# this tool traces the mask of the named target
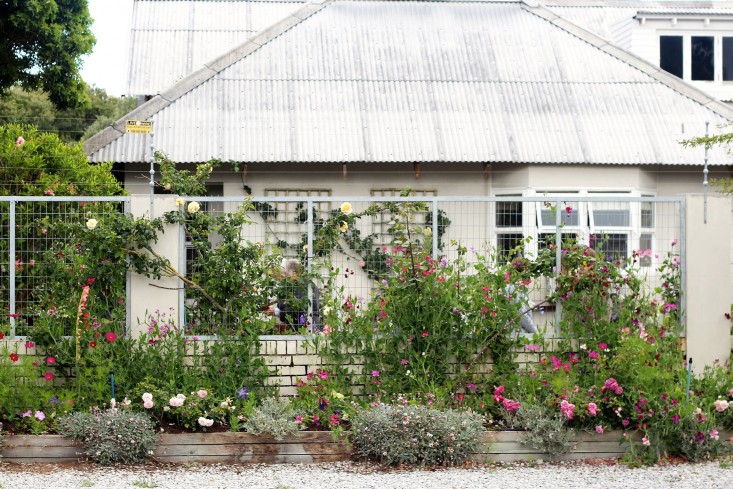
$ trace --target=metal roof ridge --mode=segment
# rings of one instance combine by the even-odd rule
[[[581,26],[569,21],[546,7],[540,5],[533,7],[523,3],[521,8],[544,19],[559,28],[629,65],[641,71],[670,88],[718,114],[729,121],[733,120],[733,109],[697,88],[634,54],[617,46],[610,41]]]
[[[289,14],[271,26],[260,31],[241,44],[236,46],[226,53],[206,63],[202,67],[186,76],[167,89],[159,93],[103,130],[86,140],[83,146],[85,152],[88,156],[93,154],[125,134],[125,122],[129,119],[148,119],[190,91],[209,80],[223,70],[244,58],[264,45],[327,6],[335,0],[310,0],[299,9]]]

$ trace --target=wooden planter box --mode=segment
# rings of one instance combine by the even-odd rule
[[[270,463],[317,463],[349,460],[352,456],[352,448],[340,441],[334,441],[331,432],[302,432],[279,441],[269,436],[256,436],[246,433],[226,433],[160,434],[157,448],[152,459],[159,462],[176,463]],[[619,458],[630,448],[627,443],[620,444],[622,432],[611,432],[600,435],[592,433],[577,433],[574,450],[557,458],[521,443],[523,433],[519,431],[491,431],[484,434],[485,449],[472,457],[479,462],[533,460],[563,460]],[[86,457],[81,444],[58,435],[5,435],[0,453],[4,462],[27,463],[53,463],[83,461]]]

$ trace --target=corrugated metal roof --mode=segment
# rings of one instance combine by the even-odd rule
[[[171,99],[157,97],[130,118],[151,117],[155,124],[154,146],[165,151],[174,161],[191,162],[218,159],[250,162],[383,162],[418,161],[633,164],[700,164],[702,151],[682,148],[677,141],[691,135],[680,133],[683,125],[704,129],[704,122],[720,123],[733,116],[733,111],[659,69],[602,41],[596,36],[568,25],[573,34],[559,27],[563,21],[543,7],[530,8],[519,3],[462,3],[351,1],[332,1],[304,21],[292,17],[266,35],[276,37],[258,48],[263,39],[257,38],[237,52],[251,52],[223,67],[211,62],[202,82],[183,95]],[[134,134],[119,135],[113,127],[86,144],[92,161],[144,162],[145,138]],[[712,153],[710,164],[727,164],[723,151]]]
[[[232,46],[240,44],[257,32],[268,27],[303,5],[303,0],[280,0],[276,1],[252,0],[203,1],[199,0],[136,0],[133,9],[127,88],[128,95],[155,95],[208,61],[230,50]]]

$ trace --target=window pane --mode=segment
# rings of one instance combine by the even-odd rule
[[[496,202],[496,227],[522,227],[522,202]]]
[[[640,254],[639,263],[641,267],[650,267],[652,263],[652,255],[651,251],[652,245],[652,234],[646,233],[640,235]]]
[[[641,202],[641,227],[646,228],[650,228],[654,227],[654,208],[652,202]]]
[[[524,238],[523,234],[519,233],[509,233],[505,234],[497,234],[497,258],[501,258],[503,259],[508,258],[510,254],[510,250],[522,244]]]
[[[625,234],[598,234],[591,238],[591,244],[603,259],[610,261],[624,260],[629,256],[628,247],[628,236]]]
[[[595,226],[629,226],[630,219],[629,218],[629,210],[605,209],[593,210],[593,214]]]
[[[660,36],[660,67],[664,70],[680,78],[683,78],[683,40],[682,36]]]
[[[571,207],[567,207],[566,209],[560,209],[559,212],[561,213],[560,217],[562,225],[571,226],[579,226],[579,212]],[[554,209],[543,208],[540,212],[541,218],[541,226],[554,226],[556,223],[556,214]]]
[[[723,37],[722,42],[722,50],[723,48],[722,56],[723,58],[722,63],[722,71],[723,81],[733,81],[733,37]]]
[[[692,80],[697,80],[710,81],[714,80],[714,38],[710,36],[693,36],[691,39],[691,76]]]

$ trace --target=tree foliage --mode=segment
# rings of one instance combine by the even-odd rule
[[[88,163],[86,156],[80,144],[66,145],[56,134],[40,132],[35,126],[10,124],[0,127],[0,195],[6,196],[21,195],[27,196],[56,195],[119,195],[124,191],[111,172],[111,163],[93,165]]]
[[[716,146],[729,147],[732,141],[733,143],[733,132],[719,134],[708,136],[703,136],[681,141],[681,143],[685,148],[703,146],[708,149]],[[728,194],[733,194],[733,178],[725,178],[721,179],[717,179],[712,182],[715,187],[721,192]]]
[[[52,103],[59,108],[81,107],[89,104],[86,86],[80,75],[81,57],[92,52],[95,40],[91,30],[92,20],[89,13],[87,0],[1,0],[0,6],[0,94],[4,94],[12,87],[18,85],[30,89],[42,89],[47,92]]]
[[[56,133],[62,141],[69,143],[84,140],[93,135],[112,123],[120,117],[135,108],[136,100],[132,98],[118,98],[109,96],[103,89],[95,87],[87,88],[86,92],[91,102],[89,106],[81,108],[57,109],[51,102],[47,93],[39,91],[29,91],[18,87],[14,87],[9,90],[7,97],[0,98],[0,123],[31,124],[38,127],[40,131]]]

